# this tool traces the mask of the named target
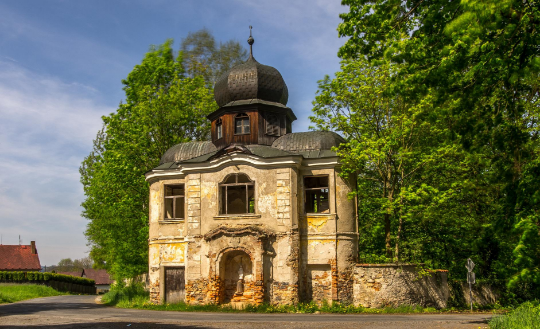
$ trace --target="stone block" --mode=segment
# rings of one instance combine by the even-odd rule
[[[192,204],[188,204],[188,211],[199,210],[201,209],[200,203],[190,203]]]

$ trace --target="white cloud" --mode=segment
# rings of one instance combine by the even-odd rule
[[[181,37],[206,25],[222,40],[239,39],[246,43],[249,23],[254,26],[255,56],[260,62],[277,67],[287,82],[291,95],[289,104],[299,118],[295,125],[295,131],[307,130],[309,112],[316,88],[316,81],[340,68],[336,53],[345,40],[337,38],[338,13],[348,11],[338,1],[318,0],[291,1],[281,0],[263,1],[241,0],[222,2],[207,0],[177,2],[159,0],[157,4],[146,1],[110,2],[106,10],[87,12],[87,8],[98,9],[104,4],[63,5],[54,1],[44,6],[43,15],[32,15],[26,6],[0,3],[0,198],[0,230],[5,244],[16,244],[21,233],[24,243],[36,239],[42,263],[50,265],[62,258],[81,258],[87,250],[83,233],[87,221],[80,216],[83,193],[79,180],[78,167],[91,148],[91,142],[101,125],[100,116],[114,111],[118,101],[123,97],[120,81],[141,58],[150,43],[159,43],[169,37]]]
[[[25,243],[36,239],[43,264],[56,263],[59,259],[68,257],[77,258],[83,257],[87,249],[83,233],[86,223],[80,216],[81,209],[79,205],[83,197],[82,188],[79,182],[78,166],[91,149],[91,142],[97,132],[101,127],[101,115],[111,113],[115,109],[99,104],[92,100],[101,98],[98,92],[92,88],[76,83],[65,83],[55,78],[42,76],[32,73],[13,63],[0,61],[0,106],[0,146],[0,221],[1,233],[5,244],[18,244],[18,235],[21,234]],[[58,254],[56,250],[63,250],[63,254]]]

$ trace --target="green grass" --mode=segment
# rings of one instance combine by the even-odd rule
[[[0,284],[0,304],[7,303],[11,303],[24,300],[42,297],[56,296],[61,295],[66,295],[67,293],[59,292],[50,287],[45,286],[41,285],[29,284]]]
[[[235,313],[240,312],[263,313],[313,313],[317,312],[324,313],[361,313],[384,314],[398,313],[402,314],[409,313],[427,313],[456,312],[456,309],[438,310],[431,307],[425,307],[410,305],[405,305],[397,307],[388,307],[375,309],[335,303],[324,303],[320,306],[315,303],[300,303],[296,305],[278,305],[264,304],[256,306],[254,305],[248,305],[241,310],[228,305],[218,305],[214,304],[200,305],[189,305],[185,303],[166,304],[152,304],[149,299],[149,294],[140,284],[126,287],[113,287],[110,292],[103,295],[102,302],[107,305],[123,308],[130,308],[151,310],[174,311],[201,312],[222,312]]]
[[[489,323],[491,329],[531,329],[540,327],[540,305],[537,300],[536,302],[528,302],[524,303],[515,309],[511,311],[504,315],[498,316],[491,319]]]

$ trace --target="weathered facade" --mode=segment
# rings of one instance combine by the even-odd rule
[[[184,301],[191,304],[225,303],[241,306],[247,304],[290,304],[309,301],[334,301],[374,307],[387,305],[414,304],[445,306],[448,298],[448,288],[445,271],[421,278],[415,266],[357,265],[358,231],[356,216],[356,201],[348,197],[357,183],[341,177],[339,159],[333,149],[345,140],[334,132],[291,132],[292,123],[296,118],[292,110],[287,107],[288,89],[279,72],[274,68],[260,64],[251,55],[245,63],[231,69],[216,82],[214,92],[219,108],[207,117],[211,122],[211,141],[182,143],[172,147],[163,155],[160,165],[147,173],[146,180],[150,183],[149,286],[151,301],[155,303]]]
[[[358,240],[355,216],[355,200],[348,197],[356,183],[339,177],[340,167],[334,148],[344,140],[333,132],[291,133],[291,124],[296,118],[292,110],[287,107],[288,90],[279,72],[274,68],[260,64],[250,55],[249,61],[232,69],[216,82],[215,98],[220,108],[210,115],[212,141],[184,143],[174,146],[164,154],[160,166],[147,173],[147,180],[150,184],[149,282],[152,302],[224,303],[255,304],[264,303],[287,304],[311,300],[352,302],[352,297]]]

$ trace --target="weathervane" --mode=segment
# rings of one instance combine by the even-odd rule
[[[254,42],[254,38],[252,36],[252,26],[250,25],[249,27],[250,31],[250,35],[247,41],[250,46],[250,57],[254,57],[253,56],[252,46]]]

